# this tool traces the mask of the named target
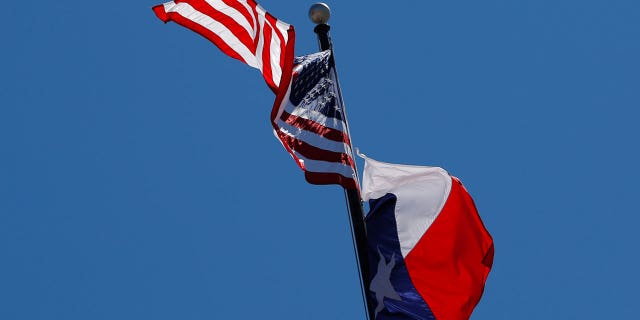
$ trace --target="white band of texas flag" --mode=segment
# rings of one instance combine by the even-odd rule
[[[402,165],[379,162],[363,156],[365,160],[362,189],[363,198],[370,202],[370,211],[366,218],[369,258],[371,273],[369,298],[375,307],[376,320],[407,319],[468,319],[482,295],[485,283],[493,262],[493,240],[481,221],[472,198],[458,179],[450,176],[443,168]]]

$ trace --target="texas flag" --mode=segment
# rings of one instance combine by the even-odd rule
[[[365,157],[362,192],[364,200],[369,200],[370,211],[366,219],[371,280],[368,295],[375,310],[376,320],[396,319],[427,319],[452,320],[469,319],[474,308],[481,298],[486,280],[492,265],[494,252],[492,238],[482,223],[472,199],[460,181],[449,175],[443,168],[391,164],[377,161]]]

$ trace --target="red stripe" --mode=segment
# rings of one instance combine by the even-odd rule
[[[334,184],[338,184],[347,189],[359,189],[358,185],[354,179],[345,177],[339,174],[335,173],[321,173],[305,171],[305,179],[308,183],[312,184],[321,185]]]
[[[262,29],[263,35],[263,46],[261,56],[263,65],[262,66],[262,72],[265,79],[268,85],[274,89],[277,87],[273,78],[271,67],[271,57],[270,50],[271,44],[272,30],[270,26],[265,22]],[[258,56],[259,52],[256,52],[256,56]]]
[[[294,152],[287,143],[285,143],[283,139],[284,133],[278,131],[277,127],[274,132],[276,133],[276,135],[282,144],[283,146],[294,159],[297,165],[303,170],[305,170],[305,169],[304,165],[300,162],[300,160],[296,155]]]
[[[349,145],[351,145],[348,135],[341,131],[331,128],[325,126],[317,122],[293,115],[290,114],[285,111],[283,111],[281,119],[287,123],[298,128],[315,133],[327,139],[338,142],[343,142]]]
[[[306,158],[313,160],[317,160],[329,162],[340,163],[353,167],[355,166],[352,157],[345,153],[336,152],[324,149],[322,149],[290,136],[278,131],[281,141],[289,146],[289,148],[299,153]]]
[[[263,38],[264,31],[260,25],[259,15],[257,11],[257,3],[252,0],[248,0],[247,3],[252,8],[253,14],[256,18],[256,26],[255,30],[256,34],[254,39],[254,43],[252,51],[258,58],[259,54],[257,51],[257,46],[261,38]],[[277,95],[278,84],[274,84],[273,78],[271,74],[267,77],[265,73],[264,64],[263,66],[263,70],[261,70],[262,74],[265,81],[271,90]],[[271,72],[270,67],[268,70],[270,74]],[[282,76],[281,79],[282,82]]]
[[[190,5],[195,9],[203,14],[204,14],[228,28],[239,41],[251,51],[252,51],[254,40],[250,34],[240,24],[230,17],[214,8],[205,1],[199,0],[174,0],[175,3],[186,3]]]
[[[152,8],[152,9],[158,18],[164,22],[165,23],[167,23],[169,21],[169,17],[168,17],[163,5],[157,5]]]

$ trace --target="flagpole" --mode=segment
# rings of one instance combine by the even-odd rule
[[[365,302],[365,309],[368,319],[374,320],[375,318],[370,300],[367,296],[369,292],[370,283],[369,285],[370,274],[367,248],[366,229],[364,221],[364,212],[361,195],[358,189],[345,189],[352,233],[359,271],[361,285]],[[330,9],[325,3],[317,3],[312,5],[309,11],[309,15],[312,21],[317,24],[314,30],[318,37],[320,50],[331,50],[331,59],[335,69],[335,62],[332,42],[329,33],[330,27],[327,23],[330,17]],[[347,125],[347,133],[351,142],[351,140],[346,113],[345,116],[345,122]],[[338,89],[339,98],[344,106],[344,103],[340,89]],[[356,174],[356,182],[358,178],[357,168],[354,167]]]

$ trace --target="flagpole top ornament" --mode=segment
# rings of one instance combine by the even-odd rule
[[[312,21],[316,24],[325,24],[330,20],[331,11],[328,5],[321,2],[319,2],[312,5],[309,10],[309,16]]]

